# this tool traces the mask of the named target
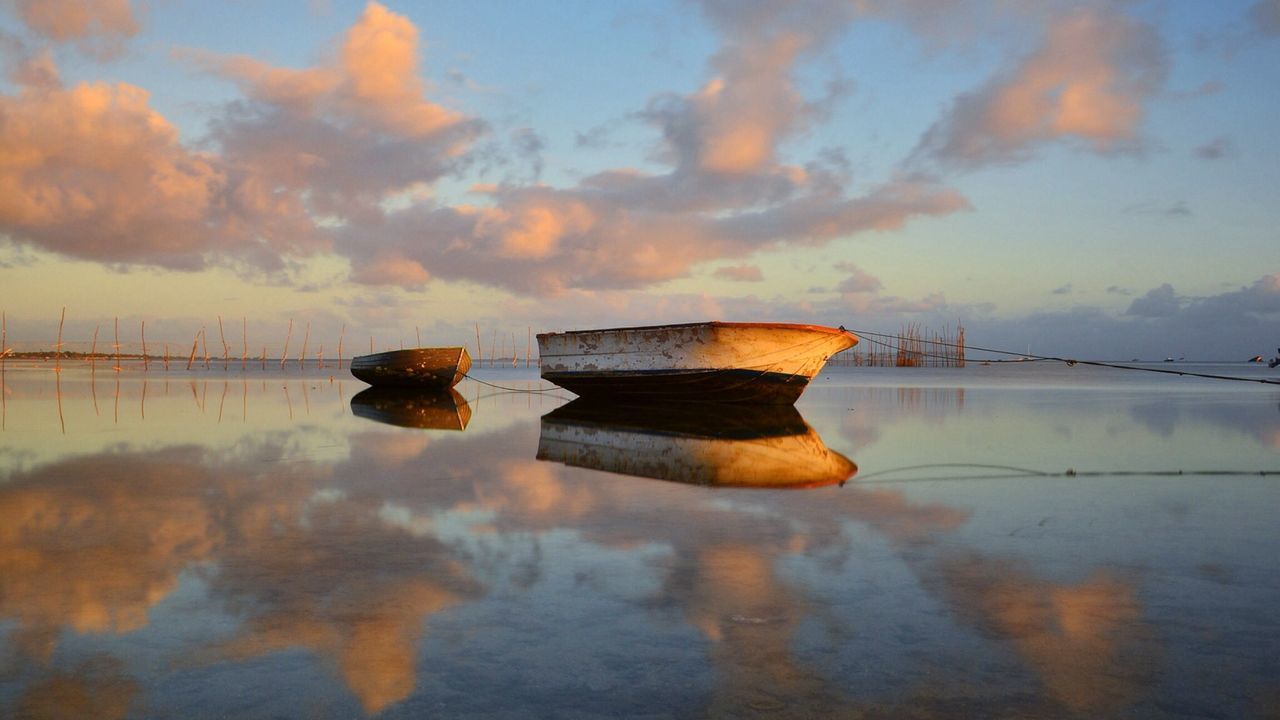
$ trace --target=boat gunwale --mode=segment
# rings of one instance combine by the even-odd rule
[[[789,330],[803,330],[838,336],[851,336],[856,341],[860,339],[853,333],[845,329],[813,324],[774,322],[700,321],[696,322],[641,326],[635,326],[580,330],[573,330],[539,333],[535,337],[540,340],[547,337],[580,335],[598,333],[611,333],[631,331],[651,331],[699,327],[776,329]]]
[[[445,346],[441,347],[425,347],[396,349],[354,356],[350,359],[349,364],[367,364],[380,362],[384,359],[397,358],[407,358],[420,356],[426,353],[457,351],[458,358],[457,363],[461,364],[462,353],[467,351],[465,346]]]

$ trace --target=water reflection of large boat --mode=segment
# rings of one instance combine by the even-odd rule
[[[465,430],[471,416],[470,404],[453,388],[439,390],[370,387],[352,397],[350,402],[352,413],[356,416],[395,426],[429,429]]]
[[[803,488],[843,483],[858,470],[854,462],[829,448],[791,405],[616,405],[578,399],[542,416],[537,459],[597,470],[708,486],[767,488]]]

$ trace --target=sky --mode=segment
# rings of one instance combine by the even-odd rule
[[[8,347],[52,347],[64,307],[66,347],[84,350],[97,330],[126,342],[189,344],[199,329],[230,344],[279,353],[291,323],[317,347],[475,344],[476,333],[524,348],[528,332],[710,320],[803,322],[891,333],[909,324],[933,330],[963,326],[972,345],[1092,359],[1243,359],[1280,353],[1280,0],[955,0],[694,0],[499,2],[0,0],[0,301]]]

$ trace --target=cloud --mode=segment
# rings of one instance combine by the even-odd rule
[[[1057,295],[1066,295],[1072,293],[1072,283],[1068,283],[1064,285],[1057,288],[1052,291],[1052,294]]]
[[[848,277],[837,285],[837,291],[844,295],[860,293],[876,293],[882,288],[882,282],[876,277],[864,271],[860,268],[850,263],[838,263],[837,268],[848,273]]]
[[[1140,148],[1139,129],[1146,103],[1161,87],[1168,69],[1165,48],[1153,28],[1139,20],[1102,10],[1083,6],[1052,20],[1038,49],[976,90],[959,96],[948,113],[926,132],[915,152],[917,160],[931,159],[948,165],[970,168],[993,163],[1015,163],[1027,160],[1040,145],[1061,140],[1073,141],[1098,154],[1108,154]]]
[[[357,22],[348,30],[335,57],[323,66],[300,69],[277,68],[247,56],[223,56],[197,51],[180,52],[202,68],[235,81],[248,99],[231,105],[215,124],[211,135],[228,162],[252,168],[256,174],[302,200],[312,214],[346,219],[380,215],[379,204],[390,196],[435,181],[458,168],[462,154],[484,129],[484,124],[426,99],[426,85],[418,75],[418,34],[410,20],[371,2]]]
[[[34,49],[21,37],[0,31],[0,60],[8,78],[17,87],[57,87],[61,85],[60,74],[49,47]]]
[[[1162,216],[1169,217],[1187,217],[1193,214],[1186,201],[1178,200],[1168,204],[1155,201],[1144,201],[1126,206],[1122,211],[1126,214]]]
[[[1207,160],[1215,160],[1230,156],[1234,154],[1234,145],[1230,138],[1223,136],[1219,136],[1205,144],[1197,147],[1193,150],[1193,154],[1197,157]]]
[[[1126,314],[1144,317],[1168,317],[1177,313],[1182,308],[1182,302],[1179,298],[1170,284],[1166,283],[1159,287],[1151,290],[1143,296],[1132,301]]]
[[[1206,81],[1192,90],[1171,93],[1171,97],[1176,100],[1185,100],[1215,95],[1221,92],[1225,86],[1223,82],[1217,79]]]
[[[761,250],[822,244],[862,232],[899,229],[914,217],[947,215],[970,207],[959,192],[923,177],[896,177],[852,194],[847,158],[828,149],[804,166],[781,163],[778,148],[816,122],[850,85],[837,77],[820,98],[804,97],[791,76],[800,57],[819,50],[854,20],[855,12],[840,3],[706,3],[701,7],[722,38],[703,87],[691,93],[654,96],[637,115],[660,131],[655,154],[669,169],[655,174],[625,167],[598,172],[567,188],[540,184],[545,140],[530,128],[511,133],[508,148],[475,145],[488,125],[432,100],[419,72],[419,30],[407,19],[371,1],[326,60],[305,68],[279,68],[255,58],[181,49],[176,55],[237,85],[244,97],[221,108],[198,152],[179,143],[174,127],[150,107],[146,91],[126,84],[59,87],[53,63],[33,64],[18,95],[0,97],[8,121],[0,131],[4,147],[23,148],[18,160],[0,168],[0,227],[18,242],[97,262],[198,269],[217,262],[248,272],[275,272],[308,255],[331,251],[350,261],[354,282],[419,289],[435,280],[470,281],[545,297],[576,290],[639,288],[689,275],[698,263],[745,258]],[[529,169],[526,177],[474,188],[475,205],[437,198],[433,190],[442,179],[501,159],[505,152]]]
[[[962,197],[950,190],[904,182],[885,185],[860,198],[802,197],[761,210],[733,212],[732,206],[707,213],[686,212],[677,199],[674,208],[665,207],[665,200],[650,207],[637,203],[626,184],[609,193],[583,188],[560,190],[542,186],[488,188],[492,206],[417,206],[389,215],[374,245],[365,234],[340,233],[339,247],[351,255],[358,270],[368,263],[381,246],[417,262],[437,277],[469,280],[519,291],[552,296],[568,289],[636,288],[687,275],[693,265],[710,260],[745,257],[759,250],[794,244],[816,245],[859,232],[896,229],[913,216],[944,215],[968,206]],[[635,182],[644,185],[650,179],[637,175]]]
[[[140,25],[128,0],[15,0],[15,7],[23,23],[33,32],[55,42],[75,42],[83,52],[101,58],[110,58],[122,52],[124,44],[139,32]]]
[[[760,267],[755,265],[738,265],[734,266],[727,266],[718,268],[712,273],[714,277],[736,281],[745,282],[760,282],[764,280],[764,276]]]
[[[279,196],[257,178],[208,154],[190,151],[178,142],[176,129],[150,107],[148,92],[126,83],[95,83],[66,88],[45,84],[24,87],[15,95],[0,95],[0,147],[6,148],[6,161],[0,167],[0,229],[13,237],[65,255],[111,263],[138,262],[180,269],[204,268],[209,252],[254,259],[268,266],[278,266],[279,252],[308,250],[320,245],[316,234],[291,199]]]
[[[180,54],[239,83],[247,99],[231,104],[211,128],[212,152],[197,152],[179,143],[176,129],[150,106],[147,91],[125,83],[93,83],[63,89],[47,56],[31,57],[17,94],[0,96],[0,146],[14,149],[0,169],[0,229],[16,240],[69,256],[113,264],[128,263],[194,271],[215,262],[253,271],[277,271],[289,260],[328,249],[328,229],[336,218],[377,223],[384,201],[438,179],[455,167],[469,140],[483,129],[481,124],[424,98],[425,85],[417,75],[417,32],[409,21],[372,2],[346,35],[331,64],[299,70],[275,68],[253,59],[187,51]],[[421,286],[430,275],[385,248],[375,248],[359,280]]]
[[[1280,0],[1258,0],[1249,10],[1249,18],[1259,32],[1268,37],[1280,37]]]
[[[1214,295],[1194,297],[1179,292],[1167,282],[1136,297],[1121,314],[1098,307],[1080,306],[1061,312],[1042,312],[1007,318],[971,313],[961,315],[972,343],[994,348],[1021,349],[1031,342],[1033,353],[1077,358],[1087,354],[1100,359],[1160,358],[1183,355],[1193,359],[1234,360],[1271,352],[1276,343],[1270,339],[1280,337],[1280,274],[1269,274],[1244,287]]]

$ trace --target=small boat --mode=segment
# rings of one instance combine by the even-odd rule
[[[856,344],[859,338],[844,329],[801,324],[707,322],[537,334],[542,378],[584,397],[608,397],[635,400],[658,399],[739,403],[793,404],[831,356]]]
[[[808,488],[845,483],[858,469],[847,457],[828,448],[792,405],[649,404],[621,405],[579,398],[542,416],[537,459],[606,472],[707,486],[767,489]]]
[[[444,347],[440,348],[419,348],[391,351],[353,357],[350,363],[350,372],[357,378],[371,385],[382,387],[397,387],[448,388],[457,384],[471,367],[471,358],[464,347]]]
[[[370,387],[354,395],[350,401],[351,410],[355,416],[394,426],[423,429],[464,430],[469,422],[471,415],[471,410],[466,400],[455,389],[430,389]]]

